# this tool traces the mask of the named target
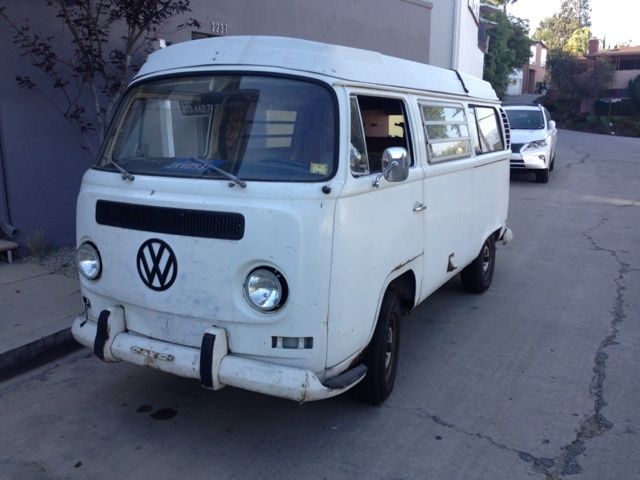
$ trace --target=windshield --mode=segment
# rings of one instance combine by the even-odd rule
[[[315,83],[285,78],[251,75],[210,75],[163,79],[145,83],[129,91],[118,116],[112,126],[97,167],[108,169],[117,169],[113,162],[132,173],[139,174],[218,178],[227,180],[226,172],[243,180],[285,181],[320,181],[333,176],[335,167],[334,138],[334,103],[329,89]]]
[[[545,129],[544,120],[542,112],[539,110],[523,110],[505,109],[508,117],[511,129],[519,129],[528,130]]]

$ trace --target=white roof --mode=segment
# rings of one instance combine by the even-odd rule
[[[390,86],[468,96],[493,101],[498,100],[490,84],[470,75],[381,54],[377,52],[292,38],[265,36],[227,36],[179,43],[152,53],[134,80],[148,76],[169,73],[173,70],[227,66],[273,67],[320,74],[352,82]]]

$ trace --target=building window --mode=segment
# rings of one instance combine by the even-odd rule
[[[617,66],[616,70],[640,70],[640,58],[620,58],[617,63],[616,67]]]

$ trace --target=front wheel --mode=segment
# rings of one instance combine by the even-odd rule
[[[472,293],[482,293],[490,287],[492,280],[495,264],[495,241],[492,234],[484,243],[479,254],[473,262],[463,269],[461,276],[462,285],[465,291]]]
[[[539,183],[547,183],[549,180],[549,167],[546,168],[546,169],[535,171],[536,177],[536,182]]]
[[[365,378],[354,388],[353,392],[359,399],[373,405],[380,405],[392,392],[395,380],[398,361],[400,330],[400,319],[401,313],[398,295],[393,289],[389,289],[384,296],[374,335],[364,355],[364,363],[368,369]]]

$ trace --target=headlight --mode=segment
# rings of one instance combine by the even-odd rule
[[[529,150],[534,149],[545,148],[548,144],[545,138],[542,140],[534,141],[527,144],[523,150]]]
[[[260,267],[253,270],[247,277],[244,284],[244,291],[245,297],[250,306],[262,312],[272,312],[283,306],[286,301],[288,293],[288,289],[286,281],[281,273],[268,267]]]
[[[99,278],[102,268],[100,255],[95,245],[89,242],[85,242],[77,249],[76,258],[78,270],[86,279],[93,280]]]

